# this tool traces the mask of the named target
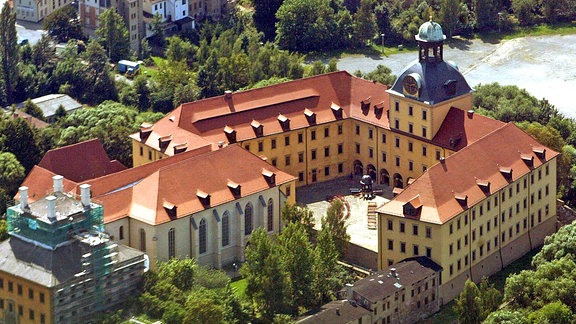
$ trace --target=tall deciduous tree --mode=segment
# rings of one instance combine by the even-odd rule
[[[82,31],[82,27],[78,18],[78,14],[74,6],[66,5],[47,16],[43,21],[43,29],[47,30],[49,35],[55,39],[60,43],[65,43],[72,39],[86,39]]]
[[[333,199],[327,211],[326,217],[322,219],[322,228],[327,227],[333,239],[338,252],[340,256],[344,256],[346,249],[346,245],[350,238],[350,236],[347,232],[346,217],[346,209],[344,204],[341,199]]]
[[[1,104],[12,104],[14,99],[13,95],[17,80],[18,72],[16,67],[19,61],[18,54],[18,50],[16,26],[16,13],[11,10],[9,2],[7,0],[4,4],[0,13],[0,58],[1,78],[4,82],[2,91],[5,99],[0,101]]]
[[[362,0],[357,12],[354,15],[354,34],[356,38],[357,43],[361,46],[366,44],[366,42],[371,40],[377,35],[378,31],[378,27],[376,23],[376,17],[374,11],[374,2],[371,0]]]
[[[86,48],[86,52],[82,55],[87,64],[85,65],[84,70],[85,89],[84,98],[85,102],[98,104],[106,100],[117,100],[117,95],[114,83],[114,79],[107,61],[106,55],[103,47],[97,42],[91,41]]]
[[[440,16],[442,28],[447,37],[447,38],[451,38],[454,34],[454,32],[459,22],[460,4],[460,0],[442,0],[440,8]]]
[[[278,239],[282,252],[287,271],[290,275],[292,286],[292,291],[291,306],[293,314],[298,314],[298,307],[309,308],[314,303],[313,283],[315,278],[313,269],[315,261],[312,246],[310,242],[304,225],[300,223],[289,223],[283,230]]]
[[[482,311],[480,291],[479,290],[475,283],[468,279],[465,284],[464,289],[460,295],[455,299],[456,303],[455,308],[456,312],[461,323],[473,324],[477,324],[481,323],[482,319]]]
[[[289,312],[290,305],[291,287],[290,275],[285,269],[280,250],[274,247],[274,245],[266,232],[263,228],[258,228],[252,234],[248,245],[245,252],[246,262],[241,269],[241,274],[246,278],[247,282],[246,294],[260,310],[265,320],[271,322],[276,314]]]
[[[129,32],[123,19],[116,11],[114,8],[110,8],[100,15],[100,26],[96,31],[98,38],[98,40],[106,50],[109,59],[113,62],[117,62],[122,59],[126,59],[129,57],[130,53]]]
[[[39,162],[40,158],[39,150],[36,144],[33,131],[29,124],[22,118],[17,118],[13,119],[6,119],[0,122],[0,151],[13,153],[24,168],[26,172],[30,171],[35,164]]]
[[[480,31],[484,31],[492,29],[496,29],[499,23],[499,17],[498,13],[501,8],[499,8],[499,0],[474,0],[474,11],[476,18],[476,28],[480,30]]]
[[[253,0],[254,13],[253,16],[254,24],[258,30],[264,33],[266,40],[273,41],[275,37],[276,31],[275,25],[277,20],[276,17],[276,13],[282,4],[283,0]]]
[[[282,208],[281,213],[282,218],[285,222],[290,223],[296,223],[303,224],[306,230],[309,237],[313,236],[314,221],[314,217],[313,212],[306,207],[301,207],[296,205],[285,203]]]
[[[336,291],[341,288],[343,284],[342,280],[344,277],[344,270],[338,262],[339,255],[331,235],[328,228],[322,228],[318,233],[316,241],[317,243],[314,252],[315,257],[314,272],[315,276],[314,287],[315,299],[316,305],[321,305],[326,302],[334,299]]]
[[[7,194],[11,195],[15,193],[20,183],[24,180],[25,174],[25,169],[20,163],[17,158],[13,153],[9,152],[0,152],[0,189],[4,189]],[[2,215],[4,212],[2,210]]]

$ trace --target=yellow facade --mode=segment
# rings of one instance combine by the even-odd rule
[[[443,224],[434,224],[399,216],[382,214],[379,218],[379,269],[383,269],[406,258],[419,255],[426,255],[443,267],[441,295],[444,303],[452,300],[460,292],[467,278],[477,281],[498,271],[532,249],[543,244],[544,237],[555,230],[556,212],[556,158],[546,163],[475,204]]]
[[[0,272],[0,322],[8,322],[13,319],[15,323],[27,324],[28,323],[52,323],[51,308],[51,297],[49,289],[33,282],[24,279],[4,272]]]

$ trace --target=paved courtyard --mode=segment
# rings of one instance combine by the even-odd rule
[[[315,220],[315,228],[320,230],[322,217],[325,217],[328,208],[330,204],[327,199],[332,196],[344,196],[350,207],[350,216],[346,223],[348,226],[348,232],[351,237],[350,242],[370,250],[377,252],[377,229],[368,229],[368,220],[367,216],[368,202],[376,202],[378,207],[389,201],[392,197],[392,188],[385,186],[375,185],[373,189],[383,189],[382,196],[376,195],[373,200],[366,200],[362,198],[357,194],[355,195],[350,193],[350,188],[360,188],[360,177],[355,177],[352,179],[345,177],[330,181],[318,183],[297,189],[297,202],[308,207],[314,214]]]

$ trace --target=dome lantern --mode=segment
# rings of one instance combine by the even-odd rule
[[[418,42],[419,48],[419,62],[434,63],[443,61],[443,42],[446,38],[440,25],[432,20],[430,16],[430,20],[424,23],[420,26],[419,31],[415,38]]]

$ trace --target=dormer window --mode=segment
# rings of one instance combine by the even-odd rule
[[[449,96],[454,96],[456,93],[457,85],[457,81],[455,80],[447,80],[444,84],[444,90],[446,95]]]
[[[500,166],[499,170],[504,177],[508,180],[512,180],[512,168],[508,167],[504,167]]]
[[[361,101],[361,109],[363,112],[367,112],[368,111],[370,107],[370,103],[371,97],[369,97]]]
[[[476,179],[476,182],[480,189],[485,193],[490,193],[490,181],[478,179]]]
[[[252,127],[256,136],[259,137],[263,136],[263,125],[259,122],[255,120],[253,120],[251,124]]]
[[[521,154],[521,159],[525,162],[528,167],[533,167],[534,163],[534,159],[533,155],[529,154]]]
[[[409,201],[407,202],[403,205],[403,213],[405,216],[416,217],[420,214],[421,209],[422,205],[419,195],[416,196]]]
[[[163,136],[158,139],[159,143],[159,147],[162,151],[166,149],[167,148],[169,144],[172,139],[172,136],[170,135],[165,135],[167,136]]]
[[[237,139],[236,136],[236,129],[235,131],[232,127],[226,126],[225,125],[224,131],[226,136],[229,143],[235,143]]]
[[[263,169],[262,174],[270,186],[274,186],[275,184],[275,173],[269,170],[265,169]]]
[[[464,194],[456,193],[455,192],[454,197],[462,207],[466,207],[467,205],[467,200],[468,196]]]
[[[148,123],[142,123],[140,127],[140,140],[145,141],[152,131],[153,125]]]
[[[283,131],[287,131],[290,130],[290,119],[289,119],[285,116],[281,114],[279,114],[278,119],[279,122]]]
[[[533,147],[533,151],[540,159],[544,159],[545,158],[546,148],[544,147]]]
[[[377,118],[380,118],[383,113],[385,106],[384,102],[382,101],[374,106],[374,108],[375,114]]]
[[[166,212],[171,219],[175,219],[177,216],[177,206],[169,202],[165,201],[163,204],[163,206]]]
[[[174,155],[175,154],[181,153],[186,151],[187,147],[187,143],[182,143],[184,144],[178,144],[173,147],[174,151]]]
[[[233,181],[229,180],[228,181],[227,186],[235,197],[240,197],[241,195],[241,185]]]
[[[210,206],[210,198],[211,196],[207,193],[199,189],[198,189],[196,194],[198,198],[204,207],[206,208]]]
[[[312,111],[310,109],[306,108],[304,112],[304,113],[309,124],[315,124],[316,122],[316,114]]]
[[[333,102],[332,101],[331,108],[331,109],[336,119],[341,119],[343,114],[342,115],[342,111],[343,111],[341,107]]]

